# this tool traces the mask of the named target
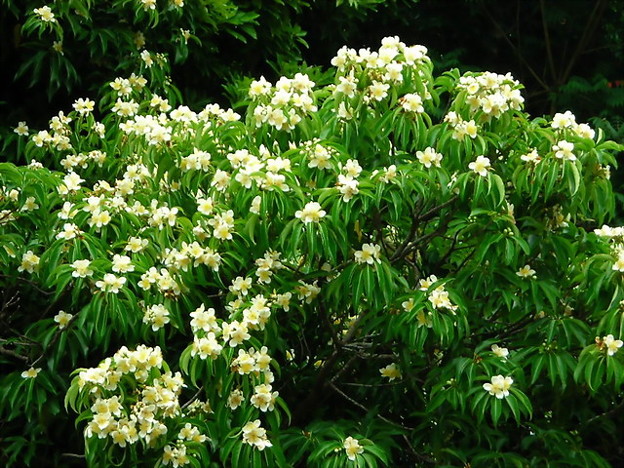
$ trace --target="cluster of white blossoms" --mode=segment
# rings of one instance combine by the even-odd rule
[[[550,126],[554,129],[559,130],[563,133],[566,130],[571,130],[573,135],[583,138],[593,139],[595,135],[595,131],[587,124],[583,123],[581,124],[577,124],[575,115],[569,111],[562,113],[556,113],[553,118]]]
[[[454,314],[458,308],[458,306],[452,303],[449,297],[449,293],[445,290],[444,284],[436,288],[429,294],[428,299],[434,309],[444,309],[448,310]]]
[[[49,123],[49,130],[42,130],[33,135],[31,139],[37,147],[42,147],[53,148],[59,151],[68,151],[73,148],[70,141],[70,137],[72,130],[69,125],[72,121],[72,119],[64,114],[61,110],[57,115],[52,118]]]
[[[261,423],[259,419],[246,423],[242,429],[243,438],[243,442],[252,446],[262,451],[266,448],[272,446],[272,443],[268,440],[265,429],[261,427]]]
[[[93,415],[85,430],[86,437],[110,438],[113,443],[122,447],[142,440],[149,444],[168,432],[165,420],[181,415],[179,396],[184,385],[181,374],[177,372],[154,373],[152,369],[160,369],[163,365],[162,353],[159,347],[151,348],[140,344],[134,352],[124,346],[114,356],[103,361],[97,368],[83,369],[79,374],[79,388],[88,388],[93,402],[91,409]],[[138,399],[123,399],[112,393],[118,390],[122,378],[134,380],[133,386]],[[183,438],[194,441],[205,440],[195,429],[189,426],[183,434]]]
[[[350,436],[345,439],[343,443],[343,447],[349,460],[354,461],[356,460],[357,455],[363,453],[364,449],[359,443],[358,439],[354,438]]]
[[[597,236],[608,239],[611,244],[611,248],[613,253],[616,258],[612,266],[612,270],[624,273],[624,227],[611,227],[607,225],[603,225],[602,227],[594,230],[594,232]]]
[[[381,246],[374,244],[363,244],[361,250],[355,251],[354,256],[356,263],[360,264],[365,263],[373,266],[375,262],[381,263],[380,255],[381,251]]]
[[[477,137],[479,128],[473,119],[467,121],[455,112],[451,110],[444,118],[444,122],[448,123],[451,128],[453,129],[452,138],[456,140],[463,140],[466,135],[473,139]]]
[[[441,162],[444,156],[431,147],[427,147],[422,151],[417,151],[416,154],[418,160],[424,167],[428,169],[433,166],[437,167],[441,167]]]
[[[107,154],[100,150],[93,150],[86,153],[80,153],[74,154],[70,153],[61,160],[60,163],[66,171],[74,171],[79,168],[83,169],[87,169],[92,162],[96,164],[100,167],[102,167],[107,158]],[[100,128],[98,128],[94,131],[99,132]],[[100,125],[104,124],[97,124]]]
[[[252,82],[248,93],[250,98],[257,104],[253,111],[253,119],[257,127],[267,124],[279,130],[291,131],[306,116],[317,111],[317,107],[314,101],[313,90],[315,83],[305,74],[297,73],[294,78],[281,77],[274,86],[263,77]]]
[[[357,160],[353,159],[349,159],[341,169],[343,173],[339,174],[337,184],[338,190],[342,195],[342,200],[345,202],[349,202],[353,197],[359,193],[359,183],[358,178],[362,172],[362,168]]]
[[[163,304],[156,304],[150,306],[146,308],[143,319],[143,323],[151,325],[152,331],[156,331],[163,327],[170,322],[169,312]]]
[[[419,93],[408,93],[402,96],[398,102],[404,112],[419,114],[424,112],[423,102],[431,98],[428,88],[431,83],[431,62],[427,54],[427,49],[421,45],[408,46],[395,36],[383,38],[380,48],[376,51],[371,51],[368,47],[357,50],[345,46],[341,48],[330,63],[338,69],[338,81],[334,88],[334,93],[345,98],[339,102],[338,116],[346,120],[352,119],[353,110],[351,102],[358,92],[362,92],[364,102],[372,104],[385,100],[390,94],[391,88],[404,82],[405,78],[415,73],[423,86]],[[356,75],[366,74],[366,80],[359,80]],[[369,84],[358,91],[361,81]]]
[[[38,271],[40,262],[40,257],[34,254],[31,249],[23,254],[22,258],[21,263],[18,267],[18,271],[21,272],[25,271],[29,273],[34,273]]]
[[[187,455],[187,446],[184,442],[192,442],[196,444],[204,444],[208,439],[207,435],[202,434],[198,428],[190,423],[186,423],[182,429],[178,432],[176,444],[173,446],[167,444],[164,448],[164,452],[162,456],[162,464],[167,466],[170,462],[173,467],[183,466],[191,462]]]
[[[492,118],[498,118],[504,113],[511,109],[514,110],[521,110],[524,100],[520,91],[520,83],[514,79],[512,75],[508,73],[504,75],[489,72],[485,72],[477,74],[468,74],[461,77],[457,86],[457,88],[466,92],[466,102],[469,104],[471,113],[482,112],[481,120],[488,121]]]
[[[280,260],[281,253],[274,250],[268,250],[263,257],[256,259],[255,264],[257,268],[255,273],[258,278],[258,282],[262,284],[270,284],[272,276],[278,271],[284,267]]]
[[[487,391],[491,395],[496,396],[496,398],[501,399],[509,396],[509,389],[513,383],[513,379],[509,376],[505,377],[502,375],[496,375],[491,378],[491,383],[487,383],[483,384],[483,389]]]
[[[234,180],[240,184],[246,189],[251,189],[254,185],[264,191],[270,191],[279,190],[283,192],[287,192],[291,189],[287,182],[287,174],[291,172],[291,163],[290,159],[273,155],[263,144],[258,149],[259,157],[253,154],[248,149],[242,149],[229,153],[227,157],[235,173]],[[255,203],[259,204],[262,198],[257,198]],[[255,206],[257,212],[260,206]]]

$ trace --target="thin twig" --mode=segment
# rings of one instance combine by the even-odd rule
[[[329,386],[335,391],[350,402],[364,411],[370,414],[370,410],[362,404],[351,397],[338,388],[338,387],[330,381]],[[414,430],[414,428],[407,427],[400,423],[391,420],[377,412],[376,416],[380,419],[387,423],[408,431]]]
[[[542,26],[544,35],[544,39],[547,53],[548,63],[553,79],[558,86],[559,82],[556,72],[552,51],[552,47],[545,13],[544,0],[540,0],[540,8],[542,20]]]
[[[22,277],[11,275],[4,274],[0,273],[0,278],[15,278],[15,279],[28,284],[38,291],[42,294],[48,296],[53,294],[54,293],[50,291],[46,291],[38,287],[37,284],[30,280]]]
[[[482,9],[486,15],[496,28],[499,33],[513,50],[516,55],[529,72],[535,79],[545,90],[550,91],[551,88],[544,81],[536,72],[530,64],[529,64],[520,51],[518,46],[515,45],[509,38],[506,31],[502,27],[491,14],[488,7]]]
[[[199,398],[199,396],[204,389],[204,388],[203,384],[194,395],[186,402],[181,406],[182,411],[183,410],[189,406],[190,404]]]

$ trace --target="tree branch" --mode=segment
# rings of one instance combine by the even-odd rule
[[[7,349],[3,346],[0,345],[0,354],[2,354],[10,356],[20,360],[24,362],[28,362],[29,358],[26,356],[20,354],[12,350]]]
[[[338,388],[334,383],[330,382],[329,385],[333,390],[353,404],[367,413],[371,412],[368,408],[351,397]],[[407,427],[400,423],[391,420],[384,416],[379,413],[376,413],[376,416],[383,421],[387,423],[400,428],[404,430],[411,431],[415,428]]]

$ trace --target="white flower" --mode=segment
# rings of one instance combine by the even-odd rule
[[[29,131],[29,129],[25,121],[20,121],[13,131],[18,135],[21,136],[27,136]]]
[[[119,273],[133,272],[135,268],[131,261],[130,257],[123,255],[115,254],[112,261],[112,271]]]
[[[424,112],[423,102],[421,97],[417,94],[410,93],[405,95],[400,100],[403,109],[408,112],[420,113]]]
[[[28,378],[32,379],[37,377],[38,374],[41,370],[41,368],[35,368],[31,367],[31,368],[27,370],[22,372],[21,375],[22,378]]]
[[[534,278],[536,275],[536,271],[531,268],[528,264],[519,269],[516,273],[517,276],[524,278]]]
[[[354,253],[355,261],[360,264],[365,263],[373,266],[374,262],[381,263],[380,257],[381,247],[375,244],[362,244],[362,250],[357,251]]]
[[[38,15],[43,22],[47,22],[54,23],[56,22],[55,16],[50,7],[46,5],[40,8],[37,8],[33,10],[34,13]]]
[[[54,321],[59,324],[59,329],[63,329],[66,328],[73,316],[73,315],[65,312],[61,310],[54,318]]]
[[[71,172],[65,176],[63,180],[64,184],[68,191],[78,191],[81,187],[81,183],[85,181],[79,175],[74,172]]]
[[[38,271],[39,267],[40,257],[36,255],[29,249],[23,256],[20,266],[18,268],[18,272],[26,271],[29,273],[33,273]]]
[[[434,148],[428,147],[423,151],[417,151],[416,155],[420,163],[424,165],[428,169],[433,165],[437,167],[441,167],[441,161],[443,158],[442,154],[436,152]]]
[[[552,122],[551,127],[555,129],[569,128],[574,126],[576,123],[576,119],[574,115],[569,110],[564,113],[556,113],[554,117]]]
[[[419,282],[419,290],[423,291],[427,291],[434,283],[438,281],[438,279],[435,275],[431,275],[425,279],[420,279]]]
[[[616,340],[612,334],[603,337],[603,342],[606,347],[608,356],[612,356],[623,346],[624,342],[621,340]]]
[[[502,348],[495,344],[494,343],[491,347],[492,352],[497,356],[504,359],[509,355],[509,352],[507,348]]]
[[[574,149],[574,144],[565,140],[562,140],[557,143],[557,145],[553,145],[552,149],[555,153],[555,157],[559,159],[563,159],[573,161],[577,159],[575,154],[572,152]]]
[[[478,156],[476,161],[470,163],[468,168],[472,170],[476,173],[483,177],[487,175],[489,167],[491,167],[489,158],[482,156]]]
[[[96,287],[105,292],[119,293],[120,288],[126,283],[126,277],[118,277],[112,274],[108,273],[104,275],[103,280],[101,280],[96,282]]]
[[[387,92],[390,86],[389,84],[381,83],[383,82],[373,81],[371,85],[368,89],[370,95],[373,100],[379,101],[383,100],[388,94]]]
[[[501,375],[496,375],[491,378],[491,383],[487,383],[483,384],[483,388],[498,399],[502,399],[509,396],[509,389],[513,383],[513,379],[510,377],[504,377]]]
[[[295,212],[295,217],[302,220],[306,224],[313,222],[318,223],[326,214],[326,213],[318,202],[308,202],[303,209]]]
[[[348,459],[352,461],[356,461],[356,456],[364,451],[363,447],[359,444],[358,440],[350,436],[344,440],[343,446],[346,452]]]
[[[91,262],[88,260],[85,259],[81,260],[77,260],[72,263],[71,266],[73,269],[72,276],[76,278],[80,277],[83,278],[93,275],[93,270],[89,269]]]
[[[73,108],[82,116],[87,115],[92,112],[93,112],[94,108],[95,102],[89,99],[78,98],[73,104]]]
[[[536,149],[533,149],[533,150],[526,154],[520,156],[520,159],[523,161],[535,164],[538,164],[541,160],[541,158],[538,153]]]
[[[401,379],[402,377],[401,371],[399,367],[395,363],[391,363],[383,368],[379,369],[381,376],[389,379],[390,382],[396,379]]]
[[[259,215],[260,214],[260,210],[262,198],[259,195],[253,198],[249,211],[253,214]]]

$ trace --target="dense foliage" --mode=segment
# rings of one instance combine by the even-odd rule
[[[261,77],[250,84],[246,108],[239,113],[211,104],[196,110],[168,103],[167,59],[158,56],[146,76],[119,77],[109,84],[98,113],[93,100],[83,97],[51,119],[47,131],[16,127],[29,166],[0,165],[0,257],[3,263],[0,360],[6,370],[0,382],[3,465],[68,464],[84,453],[89,466],[355,466],[483,466],[611,466],[622,462],[622,428],[613,419],[622,409],[624,312],[622,229],[605,226],[615,210],[609,175],[618,146],[567,112],[533,120],[523,110],[522,86],[509,74],[448,72],[435,76],[426,49],[388,37],[378,50],[341,48],[332,61],[333,84],[319,87],[303,73],[271,83]]]

